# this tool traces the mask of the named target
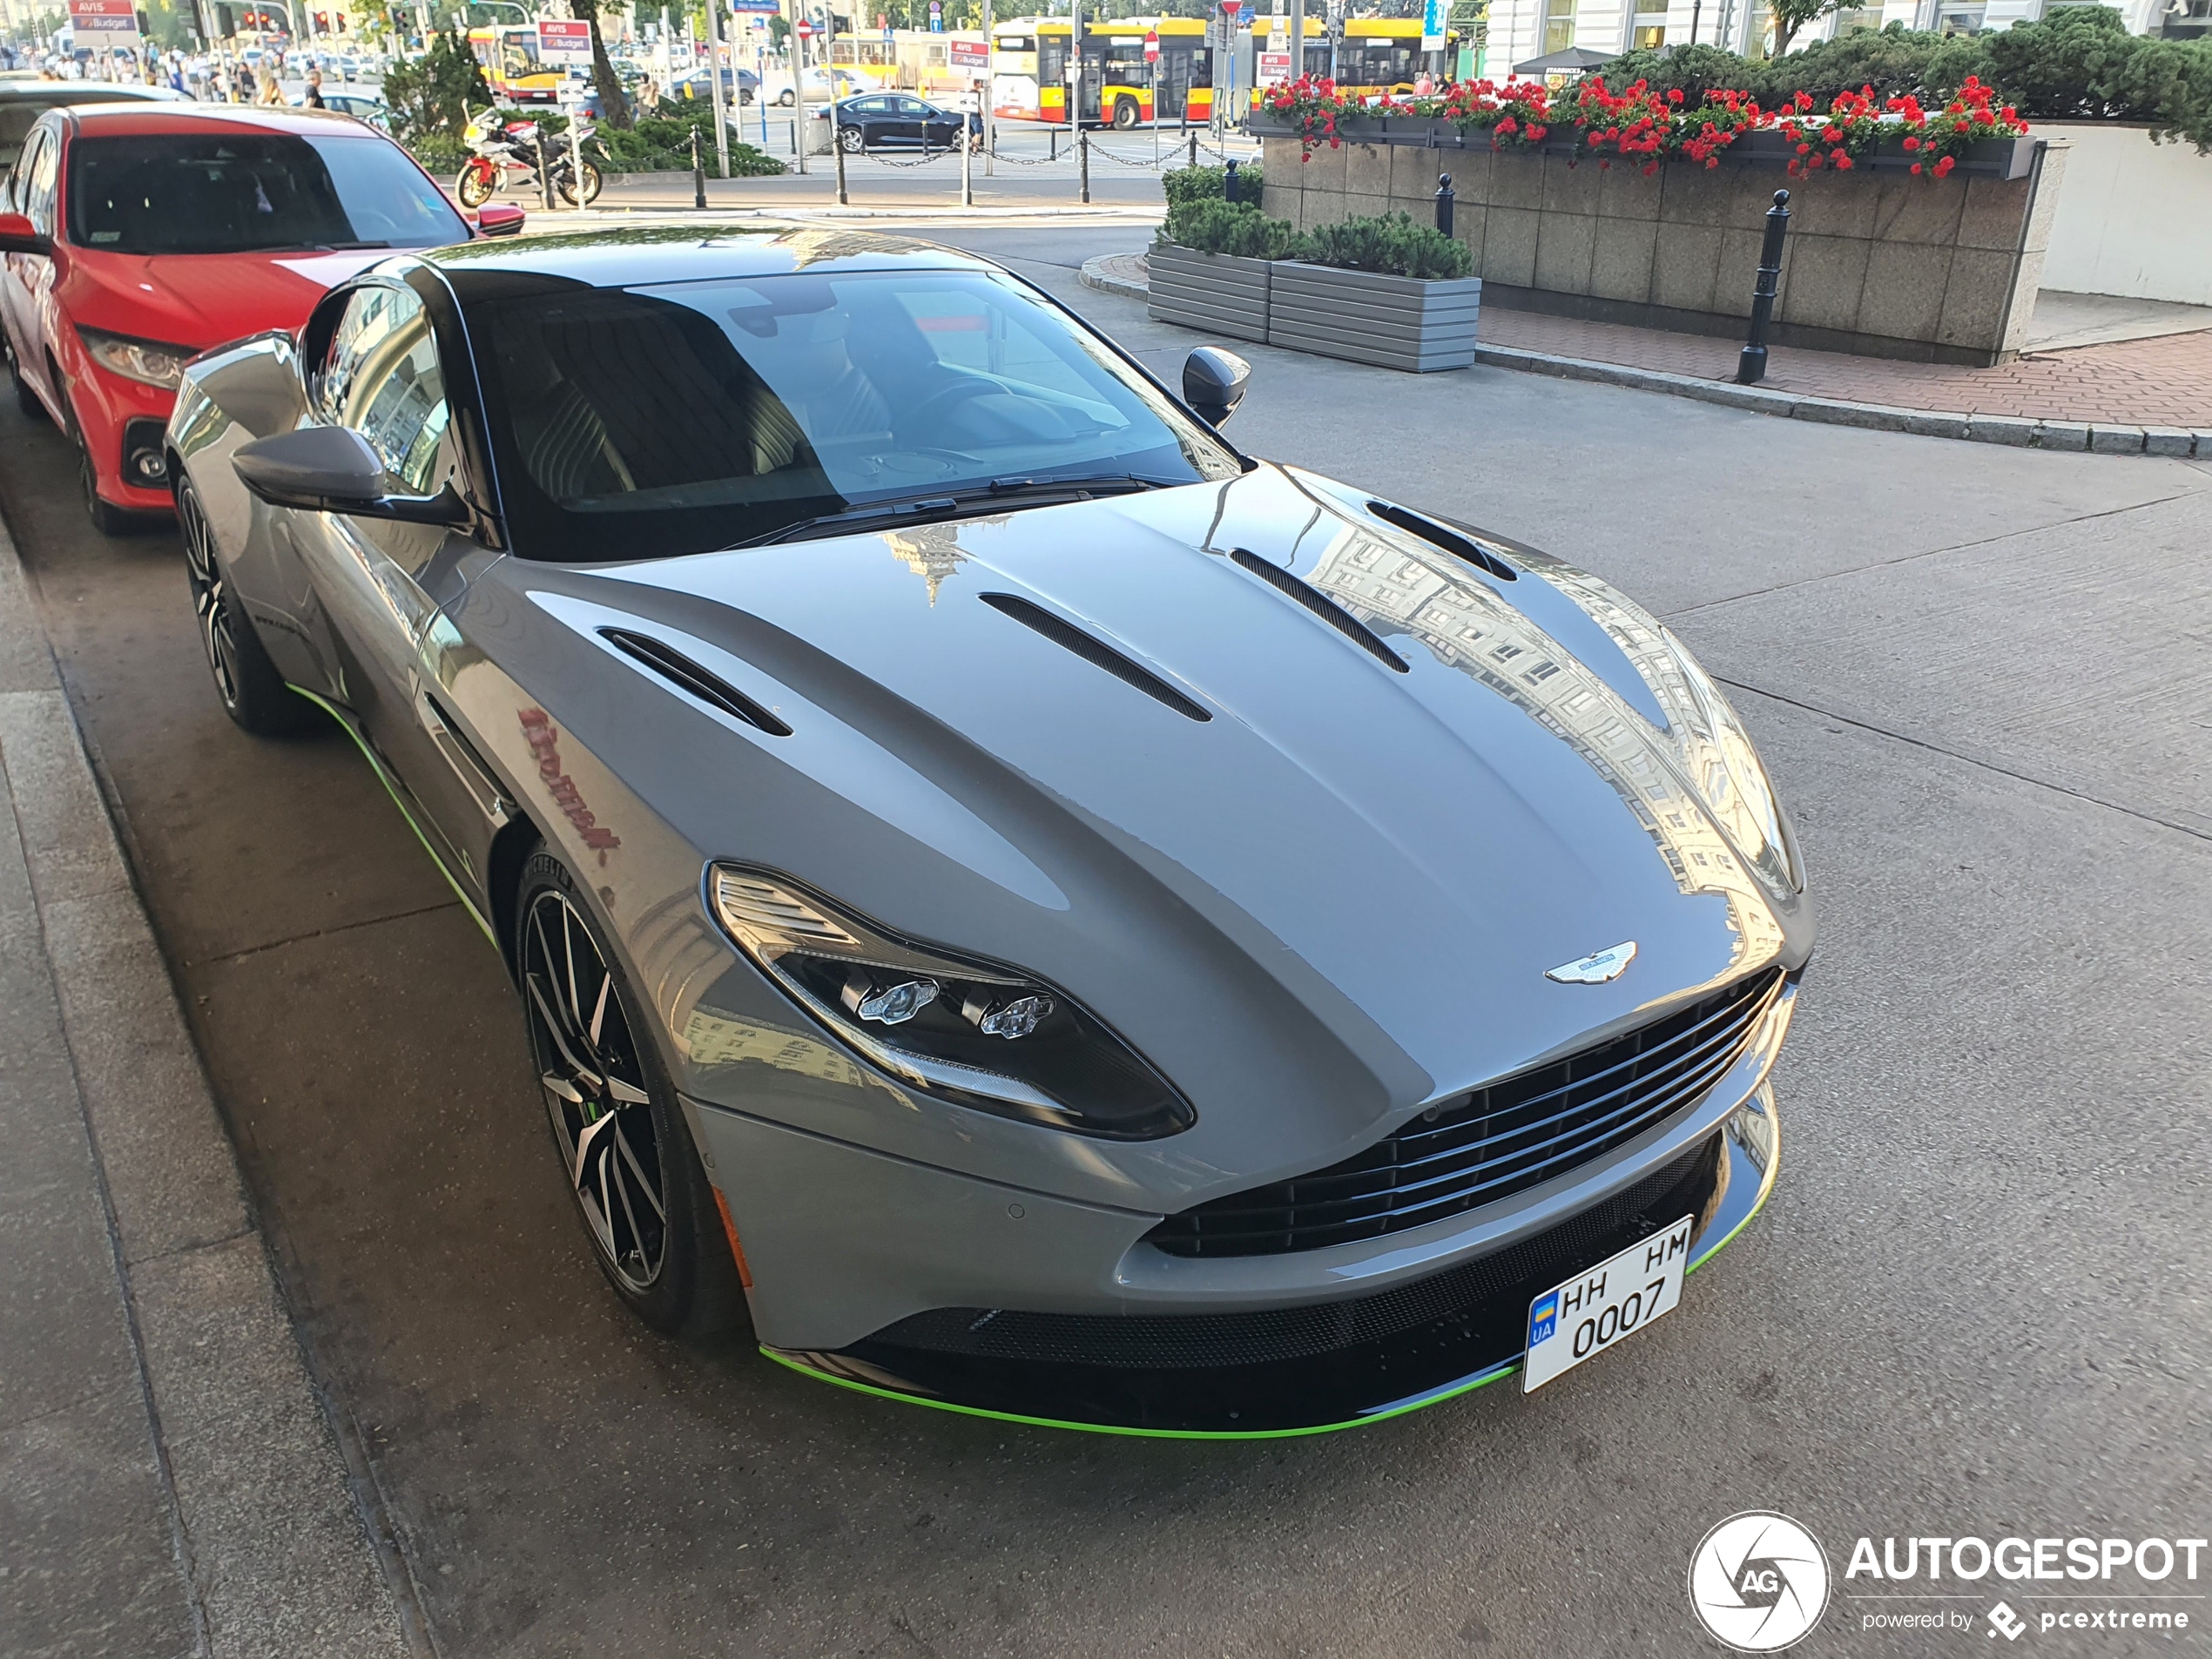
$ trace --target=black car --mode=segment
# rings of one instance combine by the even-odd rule
[[[961,142],[962,116],[906,93],[881,92],[851,97],[839,101],[835,106],[839,145],[850,154],[877,148],[913,147],[950,151]],[[969,145],[980,150],[982,141],[980,119],[972,115],[968,118]]]

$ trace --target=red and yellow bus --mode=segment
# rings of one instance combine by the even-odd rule
[[[1351,98],[1410,94],[1426,64],[1420,46],[1423,27],[1420,18],[1370,18],[1347,21],[1342,40],[1331,43],[1323,20],[1309,14],[1305,22],[1304,73],[1333,78],[1339,94]],[[1287,51],[1288,19],[1258,17],[1256,43],[1258,51]],[[1444,57],[1447,68],[1457,62],[1458,35],[1449,34]],[[1267,27],[1271,22],[1280,25],[1280,33],[1271,37]],[[1255,108],[1263,88],[1253,89]],[[1272,44],[1278,37],[1286,43],[1279,49]]]
[[[501,105],[550,105],[556,103],[564,71],[544,65],[540,59],[536,26],[512,24],[479,27],[468,31],[471,51],[482,67],[496,99]]]
[[[1082,125],[1131,128],[1152,122],[1203,125],[1210,122],[1213,106],[1213,56],[1205,19],[1140,17],[1090,23],[1085,30],[1078,90]],[[999,24],[993,30],[991,60],[993,109],[998,118],[1067,123],[1071,26],[1069,21],[1031,18]],[[1146,62],[1145,43],[1157,31],[1159,51],[1157,63]]]

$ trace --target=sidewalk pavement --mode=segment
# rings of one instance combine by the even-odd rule
[[[1740,341],[1486,307],[1480,318],[1479,360],[1496,366],[1608,381],[1806,418],[2040,447],[2212,458],[2212,329],[2024,354],[2013,363],[1988,368],[1922,364],[1781,347],[1771,347],[1767,376],[1757,389],[1732,386]],[[1143,254],[1130,253],[1089,262],[1085,282],[1143,298],[1148,280]]]
[[[11,540],[0,529],[0,1244],[10,1264],[0,1294],[0,1652],[13,1656],[116,1653],[137,1659],[395,1656],[428,1649],[418,1621],[402,1621],[390,1589],[397,1552],[373,1548],[361,1516],[376,1509],[366,1480],[354,1480],[297,1344],[232,1153],[56,671]]]

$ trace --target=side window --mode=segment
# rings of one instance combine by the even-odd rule
[[[34,135],[37,148],[27,175],[24,209],[38,233],[51,237],[54,233],[56,191],[59,148],[56,129],[48,126]]]
[[[27,210],[29,181],[37,163],[38,153],[47,141],[44,132],[33,132],[29,137],[10,170],[7,185],[8,204],[11,211],[21,212]]]
[[[429,495],[437,488],[449,414],[428,314],[411,289],[374,285],[356,291],[335,331],[315,391],[321,417],[359,431],[409,494]]]

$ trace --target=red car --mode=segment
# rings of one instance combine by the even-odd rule
[[[114,535],[138,515],[172,509],[163,438],[184,362],[204,351],[257,333],[296,329],[324,292],[393,250],[440,246],[521,229],[519,209],[485,207],[474,227],[399,145],[348,117],[321,111],[171,103],[158,105],[91,105],[51,110],[33,125],[7,183],[7,212],[0,214],[0,314],[20,407],[53,417],[78,443],[82,485],[94,525]]]

